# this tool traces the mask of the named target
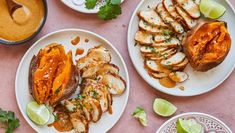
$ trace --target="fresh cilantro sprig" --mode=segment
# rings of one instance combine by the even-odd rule
[[[20,124],[19,119],[15,118],[14,112],[9,111],[5,111],[0,108],[0,122],[1,122],[5,125],[7,126],[2,128],[5,128],[5,133],[13,133],[14,129],[15,129],[20,126]]]
[[[101,6],[99,9],[98,14],[98,18],[102,19],[103,20],[110,20],[116,18],[118,18],[116,17],[122,13],[122,11],[120,5],[121,4],[121,0],[106,0],[106,1],[105,5]],[[86,0],[85,4],[87,9],[94,9],[95,5],[96,7],[97,1],[98,0]]]

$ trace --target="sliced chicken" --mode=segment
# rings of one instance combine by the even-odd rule
[[[197,25],[197,21],[196,20],[191,18],[183,9],[178,6],[176,6],[176,9],[179,14],[180,14],[183,19],[183,20],[189,29],[191,29],[195,26]]]
[[[101,117],[102,113],[102,111],[99,101],[93,98],[87,98],[84,100],[88,100],[87,101],[91,106],[93,108],[90,108],[90,112],[92,113],[92,120],[95,124]]]
[[[175,9],[175,5],[174,5],[172,0],[163,0],[162,2],[164,7],[168,12],[174,19],[181,19],[181,16],[177,13]]]
[[[149,72],[149,75],[154,78],[159,79],[169,76],[165,73],[161,73]]]
[[[142,54],[143,53],[150,53],[154,52],[158,53],[164,51],[168,49],[167,47],[162,47],[156,48],[158,47],[145,46],[141,46],[140,50]]]
[[[169,74],[169,78],[177,83],[182,82],[183,82],[188,79],[188,75],[184,72],[176,71],[178,72],[173,72]]]
[[[176,54],[169,58],[165,60],[163,60],[161,61],[161,65],[166,66],[170,66],[181,63],[185,58],[187,56],[185,54],[181,52],[177,52]]]
[[[153,37],[154,36],[143,31],[137,31],[135,35],[135,40],[141,44],[150,45],[154,42],[153,38],[154,39]]]
[[[101,45],[96,47],[95,47],[91,49],[88,51],[88,55],[79,59],[77,62],[77,67],[80,71],[81,70],[85,67],[86,67],[90,64],[96,63],[99,62],[107,63],[111,61],[111,56],[108,50]]]
[[[102,61],[107,63],[111,61],[111,56],[108,49],[107,50],[104,46],[100,45],[98,46],[93,48],[89,50],[87,55],[89,59],[90,58],[91,58],[96,61]]]
[[[117,74],[119,73],[119,67],[114,64],[108,63],[107,63],[103,65],[102,68],[97,71],[98,74],[114,73]]]
[[[73,112],[79,112],[82,116],[83,114],[88,122],[91,121],[92,117],[90,113],[87,109],[88,108],[85,108],[82,102],[83,101],[78,100],[74,100],[74,99],[70,101],[68,100],[67,100],[64,102],[65,106],[68,110],[68,111]]]
[[[87,86],[83,89],[83,93],[99,101],[102,111],[102,112],[106,112],[108,109],[108,97],[107,93],[102,90],[104,89],[99,89],[103,87],[105,88],[105,86],[101,84],[97,83],[95,84],[85,85]]]
[[[81,70],[88,65],[92,63],[92,64],[97,62],[95,61],[91,58],[87,58],[87,56],[80,58],[77,62],[77,67],[80,71]]]
[[[109,74],[100,75],[101,78],[100,83],[104,83],[103,84],[108,86],[109,88],[109,92],[114,95],[119,95],[123,93],[126,89],[126,83],[119,75],[112,73],[107,73]]]
[[[157,63],[156,61],[152,60],[145,60],[144,65],[146,66],[144,67],[151,71],[156,72],[160,72],[161,71],[160,67]]]
[[[187,58],[185,58],[184,61],[181,62],[181,63],[174,65],[173,64],[172,70],[176,71],[177,70],[183,71],[186,66],[187,66],[188,62],[189,62]]]
[[[171,57],[171,56],[177,52],[177,49],[173,48],[172,48],[168,49],[168,50],[156,53],[157,52],[153,53],[150,53],[143,55],[147,58],[153,60],[158,60],[167,59]]]
[[[180,45],[180,41],[176,38],[172,37],[174,38],[171,38],[161,43],[154,43],[150,46],[157,47],[178,47],[176,46]]]
[[[74,129],[75,132],[78,133],[88,133],[89,128],[89,124],[84,116],[79,113],[80,112],[76,112],[71,114],[70,115],[70,120],[73,125]]]
[[[184,29],[182,25],[178,22],[174,20],[163,6],[162,3],[159,3],[156,8],[156,10],[165,23],[171,26],[175,31],[175,32],[179,33],[183,33],[184,31]]]
[[[155,34],[154,37],[154,42],[159,43],[163,42],[169,39],[170,39],[171,36],[169,35],[159,34]]]
[[[169,70],[163,67],[158,63],[156,62],[158,61],[148,60],[144,62],[145,68],[148,69],[149,73],[151,71],[153,73],[169,73]]]
[[[176,0],[176,2],[177,2],[179,6],[181,6],[184,10],[185,11],[193,18],[195,18],[195,19],[200,17],[200,13],[199,6],[193,1],[195,0]]]
[[[150,24],[150,25],[162,27],[167,27],[167,26],[162,20],[157,13],[153,10],[144,10],[139,12],[139,17],[141,18]]]
[[[97,71],[101,69],[103,67],[104,63],[102,62],[95,62],[97,63],[92,63],[88,65],[84,68],[82,70],[82,78],[86,78],[93,77],[96,75]]]
[[[147,32],[155,34],[162,33],[166,31],[166,32],[170,32],[171,30],[167,28],[157,26],[153,26],[149,24],[143,20],[141,19],[139,22],[139,27]]]

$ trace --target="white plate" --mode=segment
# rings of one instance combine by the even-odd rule
[[[220,120],[210,115],[202,113],[194,112],[189,112],[191,113],[186,113],[178,115],[170,119],[163,124],[156,132],[157,133],[177,133],[176,124],[178,118],[193,118],[200,124],[201,124],[204,129],[205,132],[208,133],[211,131],[211,133],[232,133],[231,129],[229,129],[229,127]]]
[[[110,51],[112,58],[111,62],[117,65],[120,69],[120,76],[122,76],[126,82],[127,87],[125,93],[120,96],[113,96],[113,114],[109,115],[108,113],[104,113],[101,118],[99,122],[95,124],[91,123],[89,130],[90,133],[94,133],[98,131],[101,132],[106,132],[115,125],[121,116],[126,106],[129,94],[129,78],[126,66],[120,54],[114,46],[109,42],[102,37],[94,33],[88,31],[76,29],[66,29],[51,33],[43,37],[36,42],[26,53],[23,57],[19,65],[16,76],[15,83],[15,92],[18,105],[20,110],[22,114],[25,119],[34,130],[41,133],[48,133],[57,132],[53,127],[39,126],[35,124],[27,117],[26,110],[26,104],[33,100],[32,96],[29,94],[28,83],[28,71],[31,58],[39,52],[39,50],[51,43],[58,43],[64,46],[66,51],[72,50],[74,56],[77,47],[86,49],[85,50],[84,54],[80,56],[86,55],[88,49],[98,45],[102,44]],[[79,35],[81,39],[79,45],[74,46],[71,44],[71,40]],[[89,39],[89,43],[85,43],[84,39]]]
[[[96,5],[94,9],[87,9],[85,6],[85,0],[61,0],[61,2],[62,2],[69,7],[79,12],[88,13],[96,13],[98,12],[100,7],[105,4],[105,0],[97,0],[99,1],[97,5]],[[124,0],[121,0],[122,3]]]
[[[146,82],[156,89],[167,94],[178,96],[192,96],[202,94],[210,91],[218,86],[230,75],[233,70],[235,66],[235,59],[234,61],[235,53],[235,46],[233,43],[232,45],[229,53],[224,61],[220,65],[213,69],[207,72],[198,72],[193,70],[189,64],[186,68],[185,71],[189,76],[189,80],[177,85],[175,88],[166,88],[159,84],[158,80],[155,79],[149,76],[143,66],[143,58],[142,58],[140,53],[139,46],[135,46],[134,36],[136,32],[138,29],[138,24],[139,20],[137,16],[137,12],[141,10],[144,10],[148,8],[148,6],[153,7],[157,5],[161,0],[144,0],[140,2],[133,14],[129,24],[128,31],[128,46],[129,54],[134,65],[137,71]],[[226,12],[219,20],[221,20],[227,22],[229,32],[231,36],[232,40],[232,42],[234,42],[235,36],[235,15],[234,10],[229,2],[226,0],[220,1],[222,0],[215,0],[217,1],[226,7],[227,11]],[[181,91],[178,86],[184,86],[186,90],[182,91]]]

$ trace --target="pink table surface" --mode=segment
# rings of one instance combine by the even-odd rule
[[[122,4],[123,14],[114,20],[105,22],[97,19],[96,15],[90,15],[79,13],[69,8],[57,0],[48,0],[49,12],[47,21],[42,31],[34,40],[27,44],[19,46],[10,46],[0,45],[0,107],[6,110],[10,110],[15,112],[20,121],[21,126],[15,131],[21,133],[28,133],[35,132],[26,122],[19,111],[15,96],[15,76],[18,65],[22,57],[29,47],[39,38],[46,34],[60,29],[71,28],[79,28],[92,31],[101,35],[113,43],[123,56],[128,68],[130,76],[130,94],[127,106],[123,115],[117,123],[109,132],[115,133],[126,132],[136,133],[140,132],[153,133],[169,118],[163,118],[158,116],[153,112],[152,107],[153,100],[157,97],[163,98],[169,100],[178,107],[176,115],[186,112],[201,112],[210,114],[222,120],[235,132],[235,90],[234,92],[235,84],[235,71],[231,75],[224,83],[214,90],[208,93],[198,96],[182,98],[183,97],[176,97],[164,94],[156,90],[147,84],[137,73],[130,59],[127,48],[127,30],[129,21],[134,10],[140,0],[127,0]],[[147,127],[141,126],[137,120],[130,116],[137,106],[141,106],[146,110],[149,122]],[[235,0],[230,0],[234,6],[235,4]],[[4,132],[1,128],[0,132]]]

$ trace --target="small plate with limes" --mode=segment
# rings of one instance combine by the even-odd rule
[[[232,133],[231,129],[224,123],[220,120],[210,115],[202,113],[194,112],[189,112],[191,113],[186,113],[178,115],[170,119],[163,124],[156,132],[157,133],[200,133],[209,132],[213,133],[215,132],[228,133]]]

